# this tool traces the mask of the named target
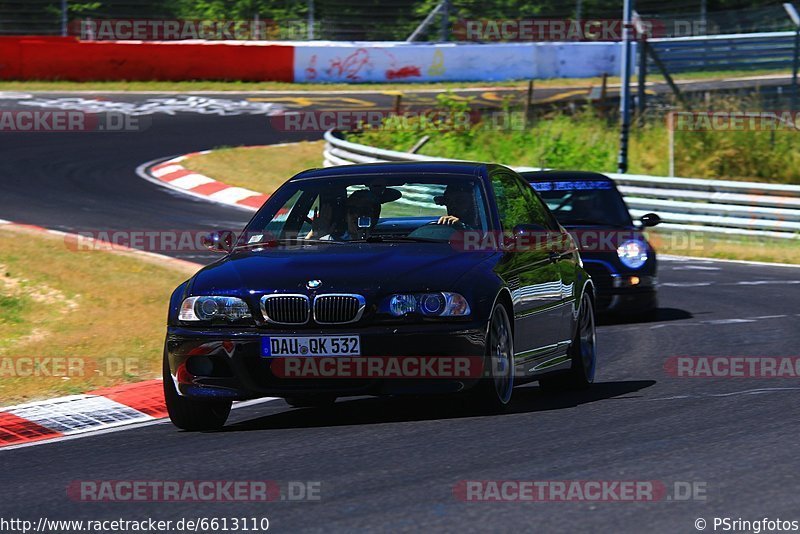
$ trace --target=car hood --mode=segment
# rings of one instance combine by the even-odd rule
[[[317,245],[236,252],[198,272],[192,280],[189,290],[191,295],[225,294],[260,294],[278,292],[309,293],[306,285],[309,280],[320,280],[319,292],[354,292],[362,294],[385,293],[400,291],[442,291],[452,289],[456,281],[470,269],[494,254],[490,252],[465,252],[456,250],[448,244],[429,243],[419,244],[410,243],[394,244],[361,243],[357,244]]]

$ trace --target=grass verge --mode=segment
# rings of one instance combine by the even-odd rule
[[[528,80],[468,82],[408,83],[298,83],[276,82],[212,81],[100,81],[86,82],[33,80],[35,81],[0,81],[0,91],[93,91],[98,92],[113,91],[192,92],[202,91],[219,92],[291,91],[296,92],[344,91],[363,92],[386,91],[409,91],[439,89],[461,89],[491,87],[523,88],[527,86]],[[676,76],[677,81],[686,81],[782,74],[789,74],[784,70],[754,70],[752,71],[718,71],[682,73]],[[571,78],[535,80],[536,87],[586,87],[600,85],[601,77],[592,78]],[[652,74],[647,82],[661,83],[665,81],[661,75]],[[620,77],[607,77],[608,84],[620,84]]]
[[[648,231],[648,237],[658,253],[685,256],[721,259],[754,261],[772,263],[800,264],[800,247],[797,239],[775,239],[762,237],[724,236],[717,234],[690,232],[677,232],[656,229]]]
[[[324,141],[307,142],[307,141],[282,145],[255,147],[221,148],[210,153],[192,157],[181,163],[188,169],[213,178],[227,184],[246,188],[263,193],[271,193],[292,176],[303,170],[322,166]]]
[[[0,405],[8,405],[40,398],[79,393],[106,386],[160,377],[167,304],[172,289],[197,270],[187,264],[159,261],[133,254],[102,251],[77,252],[69,248],[64,238],[10,225],[2,225],[0,232],[0,344]]]

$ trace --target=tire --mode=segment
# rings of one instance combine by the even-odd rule
[[[285,398],[286,403],[295,408],[322,408],[331,406],[336,402],[337,397],[333,395],[308,395],[310,396],[290,397]]]
[[[163,366],[163,382],[165,401],[170,420],[178,428],[189,431],[204,431],[217,430],[223,427],[231,411],[232,401],[218,400],[209,401],[192,399],[187,397],[182,397],[178,393],[170,372],[166,350],[165,348]]]
[[[588,389],[594,381],[596,365],[596,340],[595,317],[593,304],[589,295],[584,292],[579,310],[575,335],[568,350],[568,354],[571,358],[571,368],[567,372],[540,379],[539,383],[541,388],[548,391],[571,391]]]
[[[515,377],[513,335],[507,310],[503,305],[498,303],[493,310],[488,329],[486,343],[486,355],[485,359],[486,375],[475,388],[472,396],[477,408],[486,409],[493,412],[502,411],[508,408],[511,403]]]

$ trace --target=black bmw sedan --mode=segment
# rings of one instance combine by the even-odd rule
[[[164,359],[164,388],[170,419],[180,428],[194,430],[219,428],[225,423],[233,401],[268,396],[282,397],[295,407],[330,405],[340,396],[463,393],[486,408],[501,409],[510,403],[514,386],[535,380],[548,389],[587,388],[595,375],[595,292],[573,240],[526,181],[507,167],[473,163],[432,162],[358,165],[309,170],[294,176],[274,193],[238,236],[219,231],[210,235],[206,245],[226,255],[179,286],[171,296]],[[523,246],[505,246],[524,234],[548,235],[547,243]]]
[[[572,233],[578,245],[585,268],[591,275],[597,291],[596,308],[598,312],[652,314],[657,311],[657,262],[655,250],[642,230],[659,224],[661,218],[651,212],[640,219],[641,226],[636,226],[621,194],[612,179],[600,173],[576,171],[542,171],[521,173],[542,198],[562,225]]]

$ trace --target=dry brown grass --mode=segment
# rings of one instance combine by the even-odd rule
[[[0,317],[0,403],[4,405],[59,395],[73,394],[125,382],[132,382],[159,377],[168,302],[172,290],[198,268],[185,263],[144,259],[139,255],[99,251],[76,252],[70,249],[64,238],[5,224],[0,229],[0,303],[4,310]],[[72,372],[58,372],[61,376],[19,376],[31,372],[30,364],[33,358],[46,365],[37,373],[57,371],[56,365],[74,364]]]
[[[257,147],[223,148],[207,154],[192,157],[181,163],[187,168],[230,185],[234,185],[269,194],[295,174],[303,170],[322,166],[324,141],[304,142],[306,141],[284,145]]]

